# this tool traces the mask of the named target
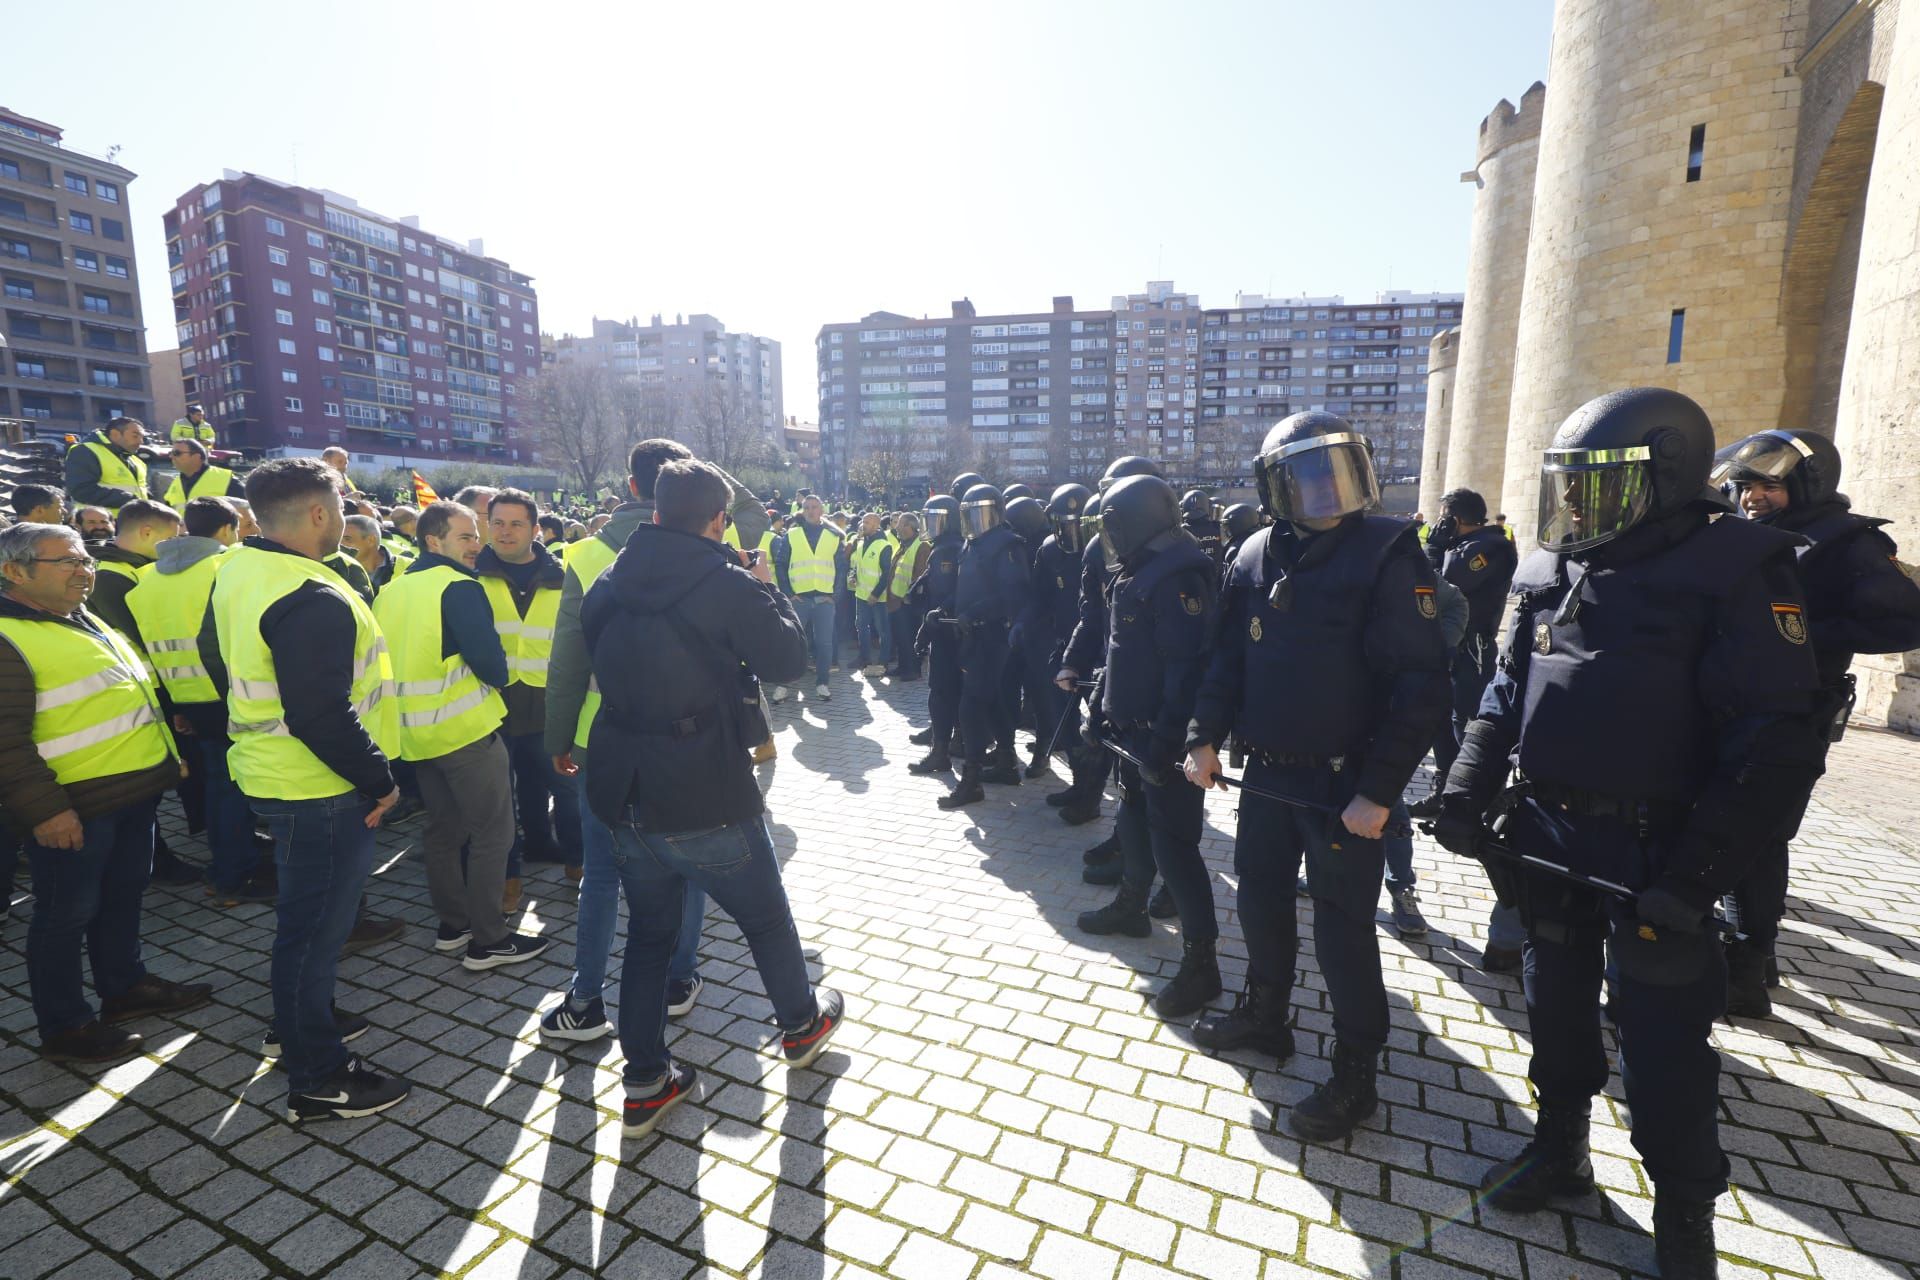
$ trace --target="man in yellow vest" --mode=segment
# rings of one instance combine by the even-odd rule
[[[225,563],[225,551],[238,542],[239,513],[226,498],[200,497],[186,503],[185,533],[160,543],[155,564],[125,596],[149,661],[169,699],[173,725],[202,785],[207,845],[211,856],[207,870],[208,894],[221,907],[274,901],[278,887],[270,858],[263,860],[255,846],[253,818],[247,802],[233,782],[226,758],[232,743],[227,734],[225,706],[198,651],[198,639],[205,622],[217,570]]]
[[[375,1071],[344,1046],[367,1029],[367,1021],[333,1005],[336,962],[354,927],[360,896],[373,867],[375,830],[400,797],[388,764],[399,745],[398,707],[387,649],[370,609],[320,562],[337,550],[343,519],[337,477],[314,458],[270,460],[247,473],[247,499],[262,532],[223,554],[198,642],[201,660],[227,706],[228,764],[234,782],[273,834],[279,890],[271,970],[273,1017],[264,1046],[289,1076],[288,1114],[291,1121],[369,1115],[395,1105],[409,1094],[407,1081]]]
[[[216,443],[216,434],[213,426],[207,419],[202,405],[196,402],[187,404],[185,416],[175,420],[171,425],[169,433],[171,441],[197,440],[210,450]]]
[[[834,659],[836,559],[843,541],[840,534],[824,520],[824,503],[811,493],[804,499],[801,522],[789,528],[785,536],[786,555],[775,560],[780,589],[789,596],[809,635],[816,677],[815,696],[825,701],[831,698],[828,677]]]
[[[373,610],[392,652],[402,757],[415,763],[426,813],[424,854],[430,895],[440,922],[436,950],[462,954],[463,968],[478,971],[529,961],[547,949],[550,939],[513,932],[503,915],[507,860],[514,839],[509,760],[498,730],[506,716],[499,690],[509,682],[508,664],[485,592],[473,571],[482,545],[475,513],[456,502],[429,503],[418,520],[421,557],[379,595]]]
[[[572,778],[554,772],[544,742],[547,675],[566,568],[538,541],[539,519],[536,501],[526,492],[508,487],[493,495],[489,508],[490,541],[474,565],[487,597],[509,668],[509,682],[501,692],[507,715],[502,731],[511,767],[517,834],[507,867],[508,900],[517,901],[522,860],[582,867],[579,803]]]
[[[182,773],[152,682],[131,646],[83,607],[93,582],[93,562],[75,532],[56,525],[18,524],[0,533],[0,810],[24,838],[36,899],[26,941],[27,977],[43,1058],[101,1064],[141,1053],[143,1038],[116,1025],[139,1017],[196,1008],[209,1002],[209,985],[180,985],[147,973],[140,958],[141,904],[153,852],[156,800]],[[81,959],[86,951],[100,1005],[98,1018],[84,993]]]
[[[872,679],[886,674],[894,650],[886,601],[895,563],[896,547],[877,512],[868,512],[863,516],[851,558],[850,573],[854,598],[855,622],[862,673]]]
[[[117,509],[133,499],[148,497],[146,464],[137,454],[146,437],[144,424],[135,418],[118,417],[68,450],[64,462],[64,484],[74,503]]]
[[[177,473],[167,489],[165,501],[177,511],[183,512],[190,498],[225,496],[238,490],[238,482],[230,470],[210,464],[207,446],[196,438],[175,439],[170,445],[169,458]]]
[[[345,518],[341,546],[343,555],[351,558],[367,576],[370,591],[375,595],[411,564],[414,557],[410,552],[397,552],[381,539],[378,520],[372,516],[350,515]]]
[[[904,607],[910,587],[925,571],[929,553],[927,542],[920,537],[920,520],[914,513],[902,513],[895,522],[894,533],[897,549],[887,587],[886,604],[896,663],[892,676],[896,680],[909,681],[921,679],[920,658],[914,642],[922,620]]]

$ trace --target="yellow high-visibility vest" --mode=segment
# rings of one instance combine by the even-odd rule
[[[136,455],[123,455],[113,447],[102,429],[79,445],[93,451],[100,460],[100,481],[101,486],[132,490],[139,497],[147,497],[147,469],[144,460]]]
[[[170,440],[197,439],[211,447],[216,441],[215,431],[211,422],[204,419],[197,427],[188,419],[183,417],[175,420],[170,426],[169,435]]]
[[[913,580],[912,568],[921,539],[917,534],[913,540],[901,546],[896,550],[890,587],[890,594],[904,599]]]
[[[567,560],[568,572],[574,573],[580,582],[582,598],[604,572],[613,564],[619,553],[595,534],[573,545]],[[574,741],[576,746],[584,749],[589,740],[590,729],[602,702],[596,678],[590,675],[588,688],[577,720]]]
[[[190,494],[186,491],[181,477],[176,474],[169,486],[164,498],[165,502],[183,514],[190,498],[227,496],[233,491],[235,476],[231,471],[225,468],[209,466]]]
[[[488,598],[507,659],[511,682],[544,689],[546,685],[561,590],[554,587],[537,587],[524,618],[519,614],[508,582],[496,576],[482,576],[481,581]]]
[[[786,535],[789,548],[788,580],[795,594],[821,593],[832,594],[835,583],[835,557],[841,541],[840,535],[823,521],[820,527],[817,544],[809,546],[804,523],[789,529]]]
[[[224,555],[211,597],[220,654],[229,674],[228,731],[234,743],[226,759],[235,782],[246,796],[288,800],[327,798],[354,791],[354,786],[326,765],[286,727],[278,673],[258,624],[275,602],[310,583],[317,583],[346,603],[355,621],[354,661],[350,693],[354,710],[376,746],[391,758],[400,746],[398,715],[390,655],[371,609],[325,565],[305,557],[241,545]],[[308,679],[308,672],[288,672],[289,680]]]
[[[858,599],[872,600],[877,590],[883,585],[881,560],[893,550],[885,536],[878,536],[869,540],[856,555],[853,567],[854,588]]]
[[[35,684],[35,709],[31,732],[35,748],[62,785],[152,768],[175,753],[174,741],[162,718],[157,692],[128,641],[112,628],[100,623],[98,633],[49,618],[45,620],[13,617],[0,618],[0,639],[15,648],[32,672]]]
[[[171,697],[178,703],[210,703],[218,700],[218,693],[199,653],[197,641],[210,601],[216,574],[227,558],[225,554],[208,555],[179,573],[144,575],[126,597],[126,603],[137,624],[152,667]]]
[[[375,602],[374,614],[392,650],[395,687],[398,698],[401,756],[409,761],[438,758],[487,737],[505,720],[505,707],[498,691],[482,682],[459,653],[445,654],[441,599],[447,587],[470,579],[448,565],[437,565],[391,580]]]

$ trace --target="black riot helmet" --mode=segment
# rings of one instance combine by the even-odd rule
[[[977,486],[987,483],[984,477],[976,473],[964,472],[954,478],[948,492],[958,500],[963,501],[968,491]]]
[[[1329,412],[1311,411],[1293,414],[1279,422],[1267,433],[1253,467],[1262,507],[1275,519],[1296,523],[1335,520],[1378,506],[1379,490],[1372,463],[1372,444],[1346,420]]]
[[[1122,478],[1143,475],[1164,478],[1160,467],[1149,459],[1138,456],[1125,456],[1115,460],[1108,466],[1099,483],[1099,490],[1103,494]]]
[[[967,539],[972,540],[1001,524],[1004,518],[1005,509],[1001,492],[993,486],[983,482],[974,485],[967,490],[961,501],[962,528]]]
[[[1119,478],[1103,495],[1101,541],[1111,563],[1125,564],[1155,539],[1179,528],[1180,516],[1177,498],[1171,486],[1158,476],[1136,475]]]
[[[1030,487],[1022,483],[1016,483],[1005,487],[1002,493],[1003,500],[1010,506],[1017,499],[1023,497],[1033,498],[1035,495]]]
[[[1757,433],[1731,445],[1718,453],[1710,482],[1735,501],[1742,486],[1755,483],[1781,485],[1787,490],[1790,510],[1833,500],[1837,494],[1841,473],[1841,456],[1829,438],[1810,431],[1777,429]]]
[[[1077,553],[1084,547],[1082,521],[1097,500],[1084,485],[1070,483],[1057,487],[1045,510],[1052,523],[1054,535],[1059,545],[1069,553]]]
[[[934,495],[929,497],[921,514],[922,523],[929,541],[938,541],[950,534],[957,536],[961,530],[960,503],[949,495]]]
[[[1632,388],[1613,392],[1588,402],[1566,419],[1543,456],[1538,531],[1543,548],[1570,554],[1600,546],[1647,520],[1674,513],[1702,499],[1721,509],[1726,505],[1721,495],[1706,487],[1715,452],[1713,428],[1705,412],[1686,395],[1662,388]]]
[[[1049,533],[1050,523],[1046,510],[1037,499],[1028,494],[1007,500],[1004,509],[1005,522],[1025,541],[1036,546]]]
[[[1180,497],[1179,507],[1183,520],[1189,524],[1218,520],[1218,510],[1211,496],[1201,489],[1190,489]]]
[[[1239,543],[1261,527],[1261,515],[1257,508],[1247,503],[1236,503],[1226,508],[1222,520],[1224,537],[1231,543]]]

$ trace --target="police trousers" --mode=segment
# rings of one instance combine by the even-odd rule
[[[1529,1076],[1543,1105],[1565,1104],[1582,1110],[1607,1083],[1608,1065],[1601,1029],[1601,992],[1610,959],[1615,972],[1612,1011],[1619,1049],[1619,1068],[1632,1118],[1631,1140],[1655,1186],[1690,1200],[1710,1200],[1726,1190],[1729,1166],[1718,1139],[1719,1058],[1708,1042],[1715,1021],[1724,1012],[1726,975],[1719,939],[1710,932],[1687,934],[1664,929],[1654,938],[1641,933],[1631,903],[1527,868],[1520,875],[1521,911],[1527,927],[1522,974],[1533,1048]],[[1543,808],[1529,800],[1514,812],[1507,829],[1515,849],[1638,889],[1652,883],[1665,856],[1661,837],[1643,841],[1634,828],[1614,818],[1574,815]]]
[[[1123,881],[1145,894],[1157,869],[1176,905],[1185,942],[1211,942],[1219,936],[1209,874],[1198,846],[1204,825],[1205,793],[1176,773],[1164,785],[1147,784],[1134,764],[1123,761],[1118,764],[1122,798],[1115,829],[1121,845]]]
[[[1298,948],[1296,884],[1304,858],[1314,909],[1314,947],[1331,1006],[1337,1040],[1364,1052],[1379,1052],[1388,1037],[1388,1014],[1374,917],[1384,874],[1384,843],[1352,836],[1335,817],[1282,804],[1245,791],[1235,795],[1239,805],[1234,867],[1240,878],[1237,904],[1248,950],[1250,980],[1293,990]],[[1256,755],[1250,759],[1245,775],[1249,784],[1340,809],[1352,798],[1351,770],[1337,772],[1328,765],[1274,766]]]
[[[1747,934],[1747,944],[1769,957],[1773,954],[1789,890],[1790,867],[1789,846],[1803,820],[1813,791],[1811,786],[1790,812],[1777,838],[1764,841],[1746,876],[1725,898],[1728,919],[1738,931]],[[1826,751],[1823,746],[1822,759],[1824,765]]]
[[[1012,721],[1002,693],[1002,683],[1010,658],[1007,623],[1003,620],[978,624],[963,629],[960,657],[962,680],[960,711],[961,729],[966,741],[966,761],[971,764],[983,764],[998,743],[1012,744]]]
[[[933,750],[946,752],[955,729],[958,725],[962,678],[959,656],[959,642],[953,627],[938,623],[930,642],[928,704]]]

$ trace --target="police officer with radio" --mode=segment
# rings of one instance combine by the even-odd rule
[[[1247,539],[1226,579],[1218,642],[1198,694],[1188,741],[1187,777],[1198,787],[1218,786],[1218,748],[1230,731],[1249,749],[1246,784],[1319,806],[1319,810],[1291,807],[1249,790],[1240,796],[1235,862],[1249,963],[1247,991],[1233,1013],[1204,1018],[1193,1028],[1196,1042],[1218,1052],[1249,1046],[1285,1060],[1294,1048],[1288,1014],[1297,954],[1296,879],[1304,856],[1315,907],[1314,940],[1334,1017],[1331,1078],[1291,1110],[1290,1127],[1303,1138],[1325,1142],[1346,1136],[1379,1106],[1374,1075],[1390,1028],[1373,915],[1384,877],[1383,835],[1392,809],[1446,713],[1446,658],[1433,577],[1411,523],[1370,513],[1380,501],[1370,443],[1341,417],[1310,411],[1283,419],[1267,434],[1254,467],[1263,506],[1277,522]]]
[[[947,773],[951,768],[950,745],[958,722],[961,681],[958,635],[950,622],[957,584],[962,538],[959,503],[948,495],[933,495],[928,500],[921,516],[929,543],[925,570],[909,589],[907,606],[923,618],[915,637],[915,650],[929,657],[929,728],[913,740],[930,745],[928,756],[907,766],[915,774]]]
[[[983,782],[1018,786],[1021,777],[1013,747],[1013,725],[1003,696],[1002,681],[1009,658],[1008,635],[1012,619],[1023,608],[1028,586],[1025,548],[1016,532],[1004,523],[1004,506],[1000,490],[983,482],[968,489],[960,507],[966,542],[959,559],[952,625],[960,632],[961,726],[966,751],[962,772],[952,791],[937,802],[942,809],[956,809],[985,798]]]
[[[1897,653],[1920,647],[1920,587],[1899,568],[1895,543],[1881,530],[1889,521],[1857,514],[1839,489],[1841,457],[1830,439],[1806,430],[1771,430],[1751,436],[1722,451],[1713,479],[1748,519],[1807,539],[1796,551],[1805,594],[1807,633],[1822,687],[1815,713],[1823,771],[1826,746],[1839,740],[1854,702],[1854,677],[1847,672],[1855,653]],[[1779,983],[1773,953],[1788,889],[1788,846],[1803,817],[1810,793],[1789,809],[1782,830],[1767,839],[1751,871],[1727,898],[1729,918],[1747,938],[1727,945],[1728,1015],[1764,1017],[1772,1012],[1767,987]]]
[[[1719,1061],[1708,1040],[1726,999],[1720,944],[1705,922],[1715,900],[1743,880],[1766,840],[1777,838],[1820,767],[1809,715],[1818,683],[1791,535],[1751,520],[1713,519],[1725,502],[1708,484],[1714,429],[1699,405],[1670,389],[1635,388],[1605,395],[1576,410],[1559,429],[1542,461],[1539,543],[1515,575],[1516,606],[1500,666],[1447,779],[1435,835],[1452,852],[1484,856],[1526,921],[1524,987],[1534,1051],[1529,1072],[1540,1103],[1533,1140],[1516,1158],[1491,1167],[1481,1182],[1487,1203],[1524,1212],[1594,1188],[1588,1142],[1590,1102],[1609,1078],[1598,1008],[1608,964],[1632,1141],[1655,1188],[1653,1222],[1659,1273],[1668,1280],[1715,1276],[1714,1207],[1730,1172],[1717,1129]],[[1625,886],[1623,896],[1605,895],[1508,860],[1486,843],[1481,824],[1497,806],[1503,813],[1503,848]],[[1508,771],[1517,766],[1526,780],[1503,798]]]

